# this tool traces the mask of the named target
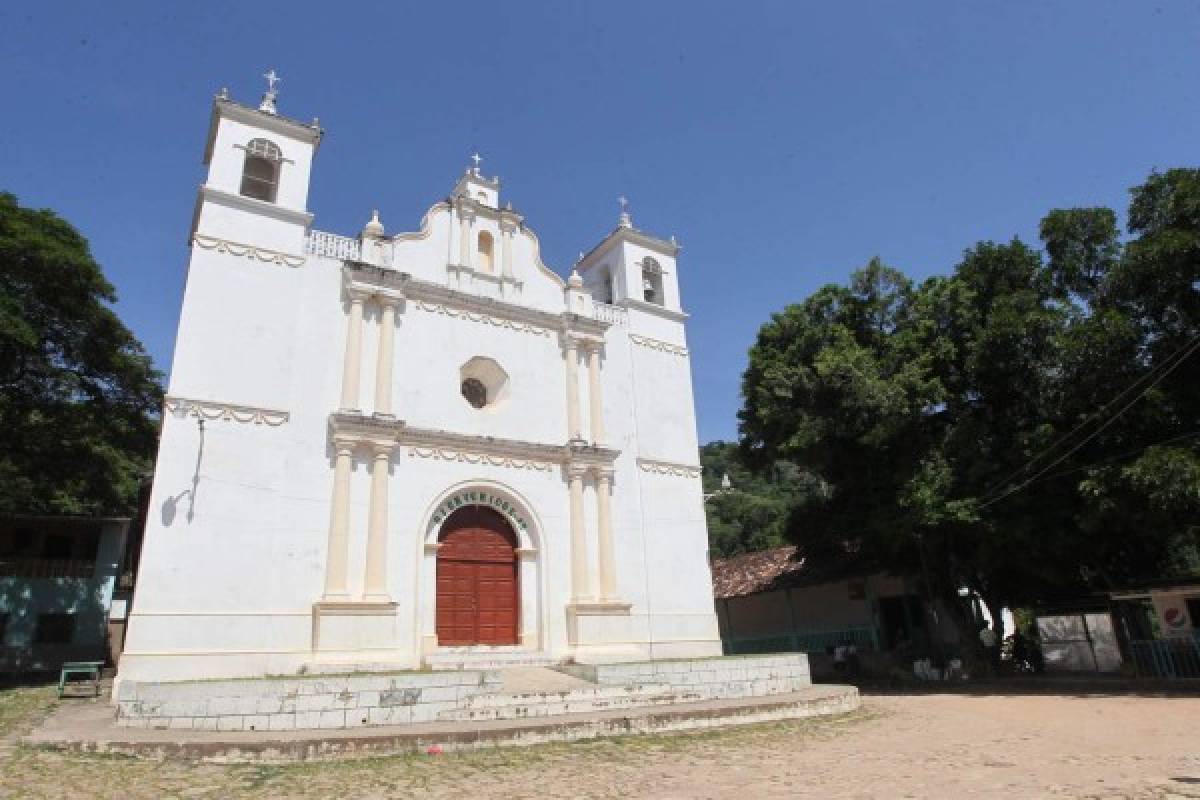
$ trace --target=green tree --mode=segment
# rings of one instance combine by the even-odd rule
[[[160,380],[143,348],[109,307],[116,295],[91,255],[87,242],[71,225],[52,212],[21,207],[13,195],[0,192],[0,426],[4,440],[0,450],[0,512],[113,513],[132,511],[140,477],[149,469],[157,439],[156,411],[161,398]]]
[[[1200,386],[1194,379],[1200,340],[1200,171],[1171,170],[1132,190],[1128,242],[1121,243],[1113,211],[1101,208],[1052,211],[1040,224],[1045,255],[1022,242],[982,242],[966,251],[951,275],[913,284],[875,259],[843,286],[828,286],[773,317],[761,330],[744,377],[740,444],[747,461],[762,468],[782,458],[823,487],[792,507],[786,531],[809,555],[853,549],[893,569],[926,574],[928,589],[943,599],[969,646],[975,644],[973,616],[957,599],[958,586],[971,586],[992,610],[1196,569],[1200,490]]]
[[[812,489],[811,483],[792,463],[780,462],[770,470],[753,471],[743,463],[736,443],[715,441],[700,447],[700,453],[711,556],[719,558],[786,545],[785,529],[789,512],[804,494]]]

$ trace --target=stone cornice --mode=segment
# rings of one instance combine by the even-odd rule
[[[687,320],[689,316],[686,312],[669,309],[659,305],[632,298],[626,298],[617,304],[629,310],[636,310],[676,321],[683,322]]]
[[[438,284],[414,278],[408,273],[374,266],[360,262],[347,261],[344,268],[347,282],[356,288],[368,291],[390,290],[419,303],[418,308],[424,310],[539,334],[564,331],[602,336],[610,326],[608,322],[567,312],[557,314],[504,301],[463,292]]]
[[[202,400],[198,400],[168,395],[163,398],[166,411],[207,420],[222,420],[242,423],[263,424],[276,428],[289,420],[290,416],[288,411]]]
[[[219,253],[227,253],[263,262],[293,267],[300,267],[305,263],[306,257],[302,255],[294,255],[210,236],[197,233],[192,236],[192,243],[203,249],[214,250]]]
[[[219,119],[223,117],[313,144],[315,153],[323,136],[323,131],[318,125],[306,123],[276,114],[269,114],[226,98],[216,97],[214,101],[203,163],[207,166],[211,161],[216,131]]]
[[[411,427],[402,420],[337,412],[330,416],[330,427],[335,441],[343,443],[352,441],[374,446],[389,442],[400,448],[407,448],[408,456],[543,471],[570,464],[601,467],[611,465],[619,455],[621,451],[604,447],[585,445],[556,445],[423,428]]]
[[[576,268],[581,274],[592,266],[599,256],[606,252],[617,242],[626,241],[640,246],[671,258],[676,258],[680,249],[677,243],[657,238],[643,232],[635,228],[618,227],[585,254],[581,260],[576,264]]]
[[[311,213],[283,207],[275,204],[243,196],[205,185],[200,187],[201,199],[240,210],[248,211],[275,218],[282,221],[299,224],[309,228],[315,216]]]
[[[685,464],[660,460],[639,457],[635,460],[640,470],[647,473],[668,475],[680,477],[697,478],[701,477],[702,469],[700,465]]]
[[[472,196],[455,196],[454,200],[460,213],[469,214],[483,218],[505,223],[509,226],[510,231],[520,227],[525,218],[518,212],[509,208],[498,208],[487,205]]]

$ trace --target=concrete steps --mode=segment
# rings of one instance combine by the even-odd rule
[[[577,688],[563,691],[503,692],[489,692],[466,698],[458,708],[439,713],[438,720],[452,721],[515,720],[648,707],[693,702],[704,699],[697,693],[662,683],[649,683],[623,686],[598,686],[591,688]]]
[[[497,648],[443,648],[425,657],[425,664],[434,671],[462,670],[491,670],[520,667],[549,667],[558,665],[560,660],[517,648],[495,647]]]
[[[587,740],[599,737],[705,730],[721,727],[840,714],[859,708],[859,696],[855,687],[824,685],[786,694],[673,704],[663,707],[616,709],[591,713],[520,720],[441,721],[411,725],[333,730],[308,730],[235,732],[114,727],[110,708],[102,704],[62,705],[36,730],[21,740],[25,745],[92,754],[102,753],[162,760],[180,758],[222,763],[239,762],[279,763],[293,761],[353,758],[429,752],[435,746],[442,752],[479,750],[485,748]]]

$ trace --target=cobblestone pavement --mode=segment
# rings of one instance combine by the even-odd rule
[[[693,735],[660,736],[500,750],[462,755],[406,757],[277,766],[149,762],[124,758],[70,755],[18,746],[0,752],[0,798],[293,798],[684,798],[1006,798],[1200,798],[1200,699],[1188,697],[914,694],[867,696],[863,710],[837,719],[764,725]],[[51,691],[22,689],[0,693],[0,740],[29,725],[53,700]]]

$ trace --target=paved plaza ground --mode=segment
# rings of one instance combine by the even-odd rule
[[[16,739],[54,705],[52,689],[0,690],[0,798],[290,798],[389,798],[415,796],[431,798],[793,798],[1200,798],[1200,698],[1101,694],[1036,694],[1004,689],[993,693],[866,693],[862,710],[836,719],[762,725],[701,734],[633,738],[439,756],[404,757],[275,766],[153,762],[113,757],[68,755],[19,745]]]

